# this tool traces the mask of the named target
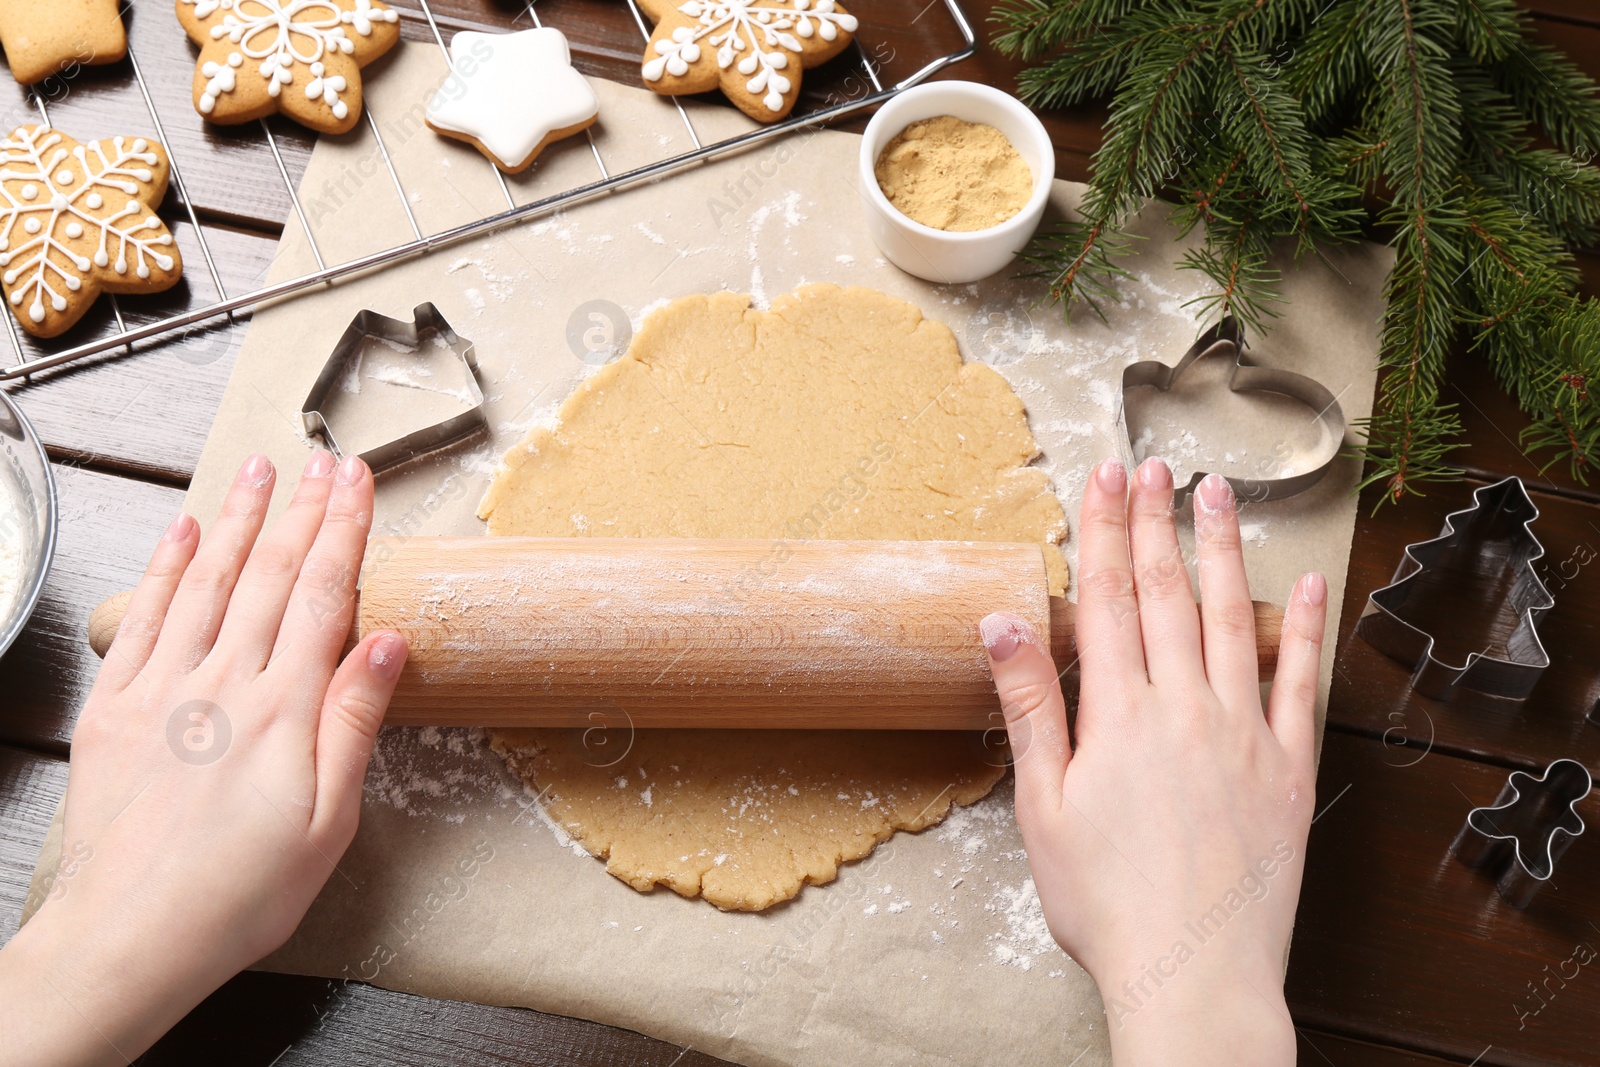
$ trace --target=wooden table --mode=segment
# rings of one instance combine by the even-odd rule
[[[1593,833],[1573,846],[1554,883],[1523,913],[1500,904],[1486,879],[1449,859],[1446,850],[1469,807],[1493,800],[1509,768],[1537,769],[1563,755],[1600,768],[1600,729],[1583,721],[1600,690],[1600,566],[1600,491],[1529,463],[1515,445],[1524,421],[1483,368],[1462,356],[1452,368],[1447,399],[1460,403],[1472,445],[1458,456],[1470,478],[1372,515],[1369,496],[1356,532],[1319,782],[1319,805],[1287,986],[1305,1064],[1600,1064],[1600,971],[1591,966],[1564,983],[1550,978],[1580,942],[1600,947],[1600,844]],[[81,367],[14,389],[55,458],[64,515],[54,573],[32,624],[0,667],[0,939],[13,932],[40,842],[65,783],[72,722],[98,666],[83,641],[87,613],[107,594],[132,585],[159,533],[179,505],[246,327],[199,328],[135,357]],[[1535,528],[1549,550],[1544,568],[1558,602],[1542,628],[1555,662],[1529,702],[1509,708],[1443,706],[1409,694],[1405,670],[1348,636],[1368,590],[1387,581],[1404,544],[1435,535],[1446,512],[1466,504],[1473,487],[1511,474],[1527,479],[1544,514]],[[431,1000],[323,979],[245,973],[214,994],[141,1061],[152,1064],[619,1064],[691,1067],[720,1061],[625,1031],[535,1012]],[[129,19],[134,44],[228,292],[259,285],[291,205],[257,128],[205,129],[188,103],[193,50],[176,30],[169,0],[138,0]],[[616,0],[551,0],[544,17],[567,32],[587,74],[631,82],[637,78],[639,32]],[[149,130],[149,117],[122,66],[88,71],[50,101],[52,120],[83,138]],[[1586,0],[1529,0],[1539,34],[1600,73],[1600,9]],[[889,81],[955,40],[942,17],[884,26],[865,19]],[[127,302],[132,322],[216,297],[183,206],[172,196],[165,207],[191,264],[187,285],[165,297]],[[1100,108],[1048,114],[1061,177],[1082,179],[1100,135]],[[442,31],[527,24],[520,5],[499,0],[434,0]],[[986,48],[951,74],[1012,88],[1017,67]],[[1450,632],[1464,640],[1504,629],[1492,606],[1452,614]],[[303,172],[313,140],[289,123],[273,122],[290,175]],[[0,78],[0,120],[31,121],[31,105],[8,79]],[[419,10],[400,0],[408,39],[432,39]],[[981,27],[992,0],[968,0],[968,10]],[[813,94],[838,90],[820,74],[805,81]],[[1584,815],[1600,825],[1600,800],[1591,795]],[[1600,280],[1600,260],[1585,258],[1586,277]],[[77,339],[107,323],[103,308]]]

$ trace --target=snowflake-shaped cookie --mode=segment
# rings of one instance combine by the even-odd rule
[[[847,47],[859,23],[834,0],[687,0],[673,5],[669,0],[643,0],[642,7],[657,22],[641,68],[646,87],[669,96],[719,89],[744,112],[760,122],[775,122],[788,114],[799,96],[801,69],[820,65]]]
[[[193,89],[196,108],[210,121],[223,125],[243,123],[280,112],[320,133],[345,133],[357,123],[362,103],[360,69],[391,49],[399,40],[398,14],[374,0],[176,0],[179,19],[191,39],[201,46]]]
[[[0,291],[22,327],[37,337],[56,337],[83,317],[99,294],[157,292],[173,287],[181,277],[182,263],[171,232],[151,210],[165,195],[171,168],[163,147],[147,139],[118,137],[82,145],[50,127],[26,125],[0,143]]]

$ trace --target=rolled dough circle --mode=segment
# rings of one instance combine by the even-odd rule
[[[684,297],[649,315],[623,358],[588,377],[565,403],[553,428],[539,427],[505,455],[479,511],[491,535],[1037,541],[1044,544],[1053,594],[1063,592],[1067,572],[1057,544],[1066,532],[1065,516],[1044,472],[1028,465],[1039,454],[1020,400],[994,369],[962,360],[953,334],[909,303],[869,289],[812,284],[756,310],[746,296],[729,293]],[[499,730],[491,743],[542,797],[550,817],[622,880],[642,892],[661,885],[730,910],[762,910],[836,877],[839,864],[862,858],[897,830],[921,830],[988,793],[1004,769],[966,734],[862,731],[625,731],[603,747],[558,730]],[[893,589],[862,589],[863,597],[894,596]]]

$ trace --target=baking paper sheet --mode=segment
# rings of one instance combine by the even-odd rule
[[[728,914],[664,891],[641,896],[610,876],[545,817],[538,802],[470,730],[385,730],[373,762],[358,837],[296,936],[265,968],[354,979],[431,996],[527,1006],[614,1023],[748,1064],[1107,1064],[1106,1022],[1092,981],[1050,941],[1012,817],[1009,777],[989,798],[922,835],[900,834],[828,885],[764,914]],[[429,300],[478,348],[491,436],[380,479],[375,534],[471,534],[483,531],[473,514],[499,454],[554,410],[651,310],[677,296],[726,288],[752,293],[758,305],[806,281],[869,285],[909,299],[953,328],[968,358],[989,359],[1022,396],[1056,488],[1073,520],[1090,465],[1117,450],[1113,434],[1121,367],[1139,358],[1177,359],[1197,333],[1187,301],[1203,292],[1203,278],[1172,267],[1184,251],[1153,207],[1135,227],[1144,237],[1119,304],[1065,322],[1058,308],[1036,307],[1042,283],[1005,278],[950,288],[923,283],[888,266],[864,233],[856,189],[856,135],[812,132],[257,313],[187,498],[189,511],[209,523],[236,468],[248,452],[265,451],[289,480],[308,456],[296,413],[329,351],[356,311],[369,307],[399,318]],[[473,150],[428,132],[421,111],[447,71],[437,49],[408,42],[368,80],[368,99],[408,195],[399,196],[369,130],[320,141],[300,190],[325,262],[340,262],[426,234],[503,209],[507,200],[493,169]],[[1254,349],[1256,359],[1314,375],[1336,392],[1350,419],[1369,413],[1387,251],[1365,244],[1285,267],[1286,314]],[[1300,415],[1225,393],[1218,368],[1200,368],[1187,404],[1156,404],[1137,450],[1167,456],[1182,483],[1197,462],[1244,473],[1304,447]],[[1301,570],[1322,569],[1333,605],[1341,603],[1355,508],[1356,463],[1344,459],[1318,488],[1287,501],[1244,508],[1245,550],[1255,596],[1282,601]],[[593,143],[612,174],[692,147],[674,105],[647,92],[597,81],[603,112]],[[388,429],[459,386],[401,368],[360,378],[347,410],[381,412]],[[597,178],[600,170],[583,136],[558,144],[509,188],[519,204]],[[281,280],[317,266],[299,223],[292,216],[271,277]],[[746,127],[734,110],[689,104],[690,118],[707,144]],[[1070,211],[1082,188],[1057,181],[1052,212]],[[1330,620],[1324,696],[1336,619]]]

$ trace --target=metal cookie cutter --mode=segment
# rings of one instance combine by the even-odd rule
[[[1471,867],[1492,867],[1498,875],[1497,889],[1502,897],[1515,908],[1524,908],[1551,877],[1557,860],[1586,827],[1575,806],[1587,797],[1593,785],[1589,770],[1580,762],[1563,758],[1550,764],[1539,778],[1522,771],[1512,772],[1494,805],[1472,809],[1451,847],[1452,854]]]
[[[1356,633],[1381,652],[1412,667],[1412,686],[1419,694],[1446,700],[1460,687],[1517,700],[1528,696],[1550,661],[1536,628],[1555,601],[1533,568],[1545,551],[1529,527],[1539,513],[1520,478],[1512,477],[1474,491],[1473,505],[1447,515],[1442,533],[1433,539],[1408,546],[1390,584],[1371,593],[1365,610],[1356,627]],[[1461,664],[1445,663],[1434,656],[1435,637],[1402,618],[1399,613],[1417,589],[1422,573],[1460,554],[1471,560],[1474,571],[1481,571],[1486,563],[1517,572],[1507,599],[1519,618],[1501,653],[1489,651],[1471,652]]]
[[[1254,477],[1226,477],[1238,500],[1258,502],[1289,497],[1308,489],[1322,479],[1342,450],[1346,424],[1337,396],[1319,382],[1295,372],[1252,364],[1245,353],[1240,326],[1231,315],[1198,337],[1179,361],[1171,366],[1154,360],[1136,362],[1124,368],[1117,415],[1118,445],[1125,467],[1131,472],[1136,464],[1126,414],[1125,394],[1130,388],[1148,386],[1166,392],[1191,364],[1211,356],[1224,356],[1234,361],[1228,384],[1231,392],[1263,392],[1284,395],[1314,412],[1325,442],[1316,463],[1308,469],[1280,474],[1271,468]],[[1209,472],[1195,471],[1186,485],[1176,488],[1175,501],[1180,502]]]
[[[345,455],[321,409],[353,360],[359,357],[368,340],[381,340],[419,351],[428,333],[437,334],[466,367],[470,406],[455,415],[359,453],[374,473],[460,441],[486,428],[474,343],[459,336],[431,301],[415,307],[411,323],[394,319],[367,309],[357,314],[334,348],[301,408],[302,427],[308,436],[319,437],[337,458]]]

